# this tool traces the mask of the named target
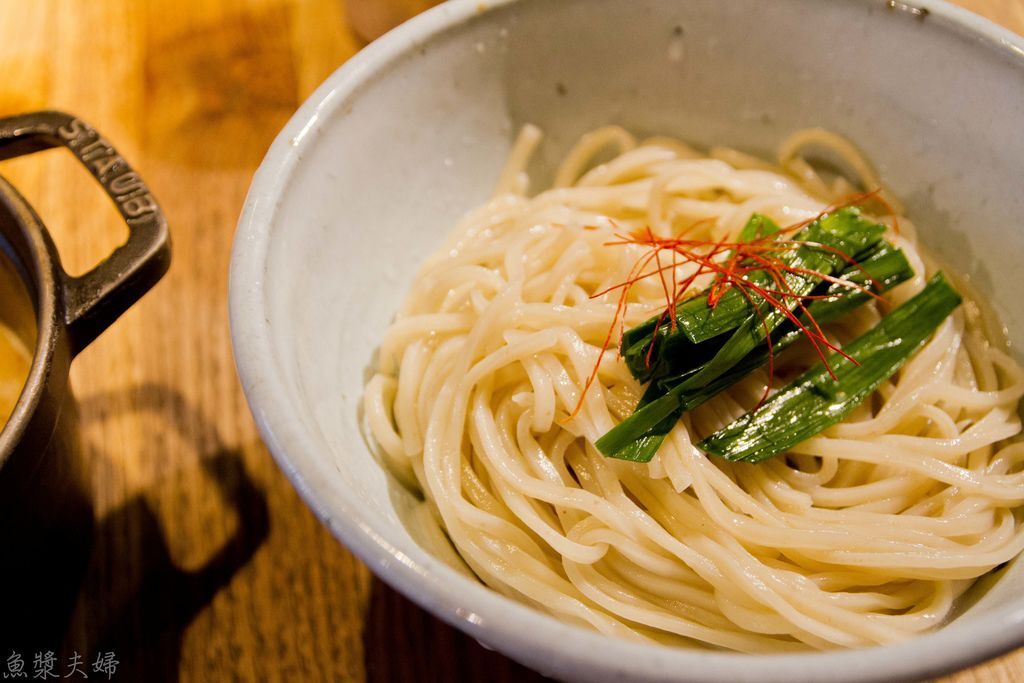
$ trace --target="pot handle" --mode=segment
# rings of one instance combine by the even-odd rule
[[[57,111],[44,111],[0,119],[0,160],[7,159],[59,146],[67,147],[96,179],[113,202],[130,230],[127,241],[87,273],[76,277],[62,271],[66,306],[66,319],[73,356],[80,352],[150,289],[166,272],[170,263],[170,243],[166,220],[147,186],[133,169],[97,131],[77,117]]]

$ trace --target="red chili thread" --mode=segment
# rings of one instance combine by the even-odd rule
[[[800,240],[778,241],[777,234],[763,235],[747,242],[736,242],[684,239],[684,235],[715,218],[709,217],[695,222],[685,228],[674,239],[655,236],[649,226],[626,235],[616,234],[617,240],[605,242],[605,246],[641,245],[651,250],[636,260],[624,282],[606,288],[591,295],[592,300],[619,289],[615,313],[598,357],[574,409],[563,421],[571,420],[578,415],[588,391],[595,379],[616,327],[621,327],[620,340],[623,335],[630,288],[639,281],[658,275],[667,303],[657,321],[655,332],[669,319],[673,332],[677,326],[675,311],[695,281],[703,275],[713,274],[717,276],[708,291],[708,306],[714,308],[729,289],[735,287],[746,299],[760,319],[768,348],[768,383],[758,406],[767,398],[774,381],[774,356],[770,331],[762,307],[755,303],[751,292],[791,321],[806,338],[832,378],[836,377],[828,361],[828,351],[857,362],[829,340],[805,304],[805,300],[829,298],[834,295],[799,295],[793,292],[784,275],[789,274],[815,277],[827,282],[869,295],[881,302],[885,302],[873,289],[881,290],[881,284],[866,272],[856,259],[831,246]],[[776,254],[799,247],[809,246],[836,254],[850,265],[858,267],[871,281],[871,288],[809,269],[786,264]],[[817,216],[780,228],[779,235],[795,232],[835,211],[875,200],[888,210],[898,235],[898,219],[879,188],[870,192],[856,193],[830,205]],[[775,288],[760,286],[745,277],[755,271],[767,272],[775,284]],[[697,264],[696,270],[681,282],[676,279],[680,259]],[[656,332],[645,356],[645,363],[649,368],[657,336]],[[662,265],[661,251],[672,251],[672,264]],[[796,313],[784,302],[796,299]],[[671,290],[665,278],[665,270],[671,273]],[[731,252],[723,262],[717,260],[723,252]],[[655,270],[643,272],[653,261]]]

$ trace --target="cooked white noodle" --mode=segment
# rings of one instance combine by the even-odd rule
[[[781,145],[779,167],[725,148],[703,157],[682,143],[657,137],[640,143],[622,128],[606,127],[585,136],[556,174],[555,188],[527,198],[525,168],[541,133],[528,126],[515,146],[493,199],[464,218],[442,248],[427,261],[380,347],[379,372],[366,387],[365,409],[370,429],[395,474],[420,486],[465,562],[491,588],[563,619],[628,639],[694,643],[750,652],[859,646],[896,641],[940,625],[971,581],[1022,552],[1024,541],[1018,508],[1024,501],[1024,444],[1008,441],[1022,429],[1016,407],[1024,389],[1024,373],[1002,348],[984,338],[976,305],[965,305],[942,324],[928,344],[846,421],[761,465],[730,463],[706,455],[692,445],[753,407],[768,378],[761,370],[683,418],[650,464],[605,459],[591,444],[631,412],[642,390],[615,352],[606,353],[578,414],[569,420],[617,310],[614,293],[591,299],[592,294],[624,281],[645,247],[605,245],[616,235],[647,226],[665,236],[690,227],[692,237],[735,236],[755,210],[785,225],[814,217],[851,185],[824,182],[798,153],[807,144],[831,147],[869,188],[879,181],[851,144],[825,130],[802,131]],[[932,269],[917,249],[914,225],[899,216],[899,232],[887,236],[905,250],[918,274],[886,296],[898,304],[920,290]],[[666,305],[659,279],[649,277],[632,287],[625,326],[637,324]],[[881,313],[871,304],[829,329],[838,340],[849,340],[876,324]],[[808,346],[798,345],[778,360],[782,375],[816,362]],[[592,169],[596,155],[619,154]],[[680,278],[695,266],[680,264]]]

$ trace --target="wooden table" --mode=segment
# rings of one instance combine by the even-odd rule
[[[174,267],[163,282],[75,362],[72,379],[80,405],[82,451],[91,472],[89,487],[96,522],[75,605],[54,620],[63,624],[62,666],[75,650],[88,658],[109,649],[120,662],[115,679],[136,681],[307,680],[536,680],[537,676],[436,621],[376,580],[314,519],[262,446],[235,376],[229,340],[226,295],[228,258],[235,225],[251,175],[276,132],[314,87],[361,46],[348,29],[341,0],[7,0],[0,4],[0,115],[50,107],[72,111],[97,126],[143,174],[165,208],[174,235]],[[82,272],[125,238],[111,207],[66,153],[50,152],[1,164],[0,171],[24,192],[50,227],[71,271]],[[960,0],[960,4],[1024,33],[1024,0]],[[951,679],[959,682],[1024,679],[1024,650]],[[34,652],[23,652],[30,671]]]

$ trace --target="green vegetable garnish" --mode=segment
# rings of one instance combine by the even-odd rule
[[[923,291],[889,314],[876,326],[844,347],[844,351],[852,360],[835,354],[828,360],[834,379],[824,367],[814,367],[767,400],[758,408],[703,441],[699,446],[709,453],[734,461],[759,462],[783,452],[842,420],[874,391],[882,381],[894,374],[924,343],[961,302],[961,298],[940,272],[931,279]]]
[[[655,454],[666,436],[684,412],[697,407],[716,394],[739,381],[751,371],[766,364],[771,354],[777,354],[800,338],[803,332],[788,320],[774,333],[771,350],[766,343],[758,346],[727,372],[704,385],[678,390],[695,371],[652,381],[641,400],[636,413],[611,430],[597,442],[598,448],[607,455],[621,459],[643,462],[649,461]],[[858,265],[847,267],[841,278],[857,285],[874,285],[883,292],[912,277],[913,272],[902,251],[883,241]],[[816,299],[808,307],[808,314],[819,324],[835,321],[871,298],[866,292],[833,282],[825,292],[828,298]],[[676,407],[650,428],[640,431],[638,425],[650,424],[641,413],[644,407],[669,394],[674,394]],[[804,323],[809,316],[800,316]]]
[[[841,350],[824,336],[820,325],[836,321],[877,295],[914,276],[905,255],[882,237],[886,227],[863,218],[857,208],[850,206],[822,215],[787,240],[779,237],[786,232],[768,218],[754,213],[735,243],[659,238],[648,232],[632,241],[655,249],[647,264],[662,250],[673,251],[673,263],[680,254],[698,265],[697,273],[716,273],[716,280],[703,294],[676,304],[694,278],[685,281],[669,299],[668,311],[624,332],[620,351],[633,376],[648,385],[634,413],[595,442],[597,448],[609,457],[641,462],[650,461],[681,416],[766,364],[771,385],[775,356],[801,338],[807,338],[823,362],[744,418],[705,441],[708,451],[728,458],[758,461],[777,453],[842,419],[887,377],[897,370],[959,303],[959,297],[941,274],[933,278],[924,292],[886,317],[875,329]],[[657,261],[663,284],[665,270]]]
[[[763,240],[751,250],[750,260],[765,266],[748,269],[739,281],[742,286],[733,286],[713,300],[713,289],[676,307],[676,330],[654,318],[624,335],[624,357],[633,375],[641,381],[652,381],[635,413],[595,442],[603,454],[622,459],[649,461],[682,413],[739,380],[743,375],[772,357],[776,349],[768,346],[767,340],[782,341],[778,329],[807,333],[807,328],[799,329],[810,310],[799,316],[793,312],[808,295],[833,292],[824,281],[838,271],[853,285],[832,284],[847,291],[816,302],[830,303],[859,292],[863,297],[848,305],[860,305],[868,295],[856,287],[869,279],[857,258],[868,260],[883,250],[893,249],[882,238],[885,227],[862,218],[856,208],[844,208],[822,217],[800,230],[789,244]],[[746,237],[776,233],[780,230],[766,218],[755,214],[744,229]],[[759,256],[765,248],[779,250],[778,265]],[[782,344],[787,345],[798,337],[794,335]]]
[[[736,362],[743,357],[736,352],[761,342],[765,334],[786,319],[786,312],[762,299],[758,307],[762,316],[752,316],[754,308],[747,290],[777,290],[783,285],[789,294],[783,302],[789,311],[796,307],[800,297],[811,293],[823,278],[845,269],[861,259],[881,242],[884,226],[863,219],[856,208],[839,209],[815,221],[797,233],[792,240],[793,248],[782,251],[778,258],[786,267],[782,283],[775,280],[780,275],[767,269],[755,270],[746,276],[747,288],[730,287],[718,300],[710,301],[709,293],[687,300],[676,307],[676,326],[656,316],[623,334],[622,354],[631,372],[640,382],[669,374],[680,374],[718,356],[712,373],[730,361]],[[755,214],[744,228],[744,236],[772,235],[780,229],[766,217]],[[745,327],[742,335],[726,341],[725,335]],[[723,343],[735,344],[721,356]]]

